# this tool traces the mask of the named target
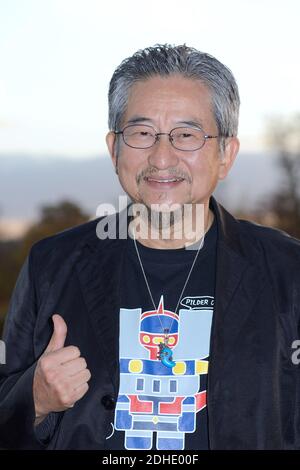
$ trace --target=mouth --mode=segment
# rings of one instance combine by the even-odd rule
[[[184,181],[184,178],[176,177],[160,178],[156,177],[145,177],[144,180],[148,185],[154,189],[171,189],[177,186]]]

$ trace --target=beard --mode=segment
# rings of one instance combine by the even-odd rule
[[[175,203],[170,205],[165,203],[159,204],[148,204],[144,202],[134,202],[134,199],[129,214],[132,218],[132,229],[144,239],[163,240],[182,239],[183,229],[185,225],[185,204]]]
[[[198,233],[203,237],[204,225],[204,204],[185,204],[175,203],[171,205],[163,204],[155,204],[147,205],[144,203],[133,203],[131,216],[133,217],[133,228],[143,239],[164,240],[193,240]]]
[[[171,229],[178,223],[182,222],[183,218],[183,205],[180,204],[172,205],[177,207],[170,210],[166,210],[167,207],[165,203],[160,211],[160,204],[152,204],[153,207],[145,205],[146,218],[149,225],[153,227],[157,231],[161,231]]]

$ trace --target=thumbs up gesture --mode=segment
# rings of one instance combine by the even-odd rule
[[[64,347],[67,331],[67,326],[63,318],[60,315],[56,314],[52,316],[54,327],[52,336],[46,349],[43,354],[39,359],[35,370],[33,382],[33,395],[37,420],[36,425],[40,422],[51,412],[56,412],[63,411],[73,406],[80,399],[85,395],[89,388],[87,383],[91,377],[91,373],[87,368],[87,364],[84,358],[80,357],[80,350],[75,346],[70,346]]]

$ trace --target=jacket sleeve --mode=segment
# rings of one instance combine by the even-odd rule
[[[33,380],[37,359],[34,354],[33,339],[38,307],[34,276],[33,259],[33,251],[32,249],[20,272],[11,300],[4,328],[3,338],[6,350],[6,362],[0,366],[0,448],[9,449],[42,449],[46,448],[46,443],[39,439],[34,426],[35,416],[35,410],[33,398]],[[46,418],[46,424],[50,418]]]

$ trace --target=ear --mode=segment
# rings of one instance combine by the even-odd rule
[[[221,157],[219,168],[219,180],[221,180],[225,179],[231,168],[234,162],[236,157],[239,150],[240,143],[237,137],[231,137],[226,139],[225,148]]]
[[[106,136],[106,143],[116,172],[118,175],[118,170],[117,166],[118,162],[117,147],[116,140],[117,136],[113,133],[115,132],[110,131]]]

